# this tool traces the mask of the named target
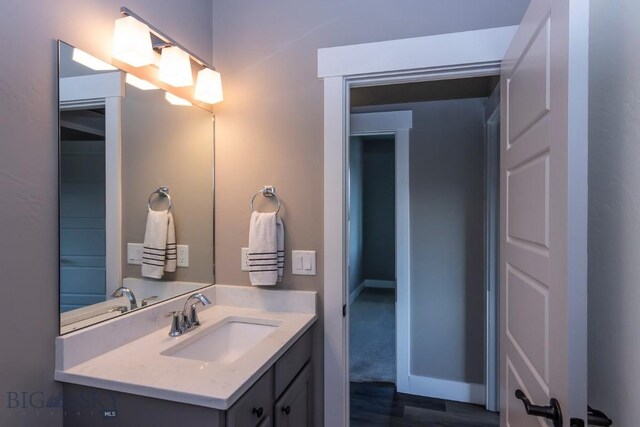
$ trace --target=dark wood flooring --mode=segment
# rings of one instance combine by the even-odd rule
[[[350,382],[350,389],[351,398],[350,402],[351,427],[403,426],[438,427],[494,427],[499,426],[499,415],[485,410],[483,406],[410,395],[396,392],[394,384],[378,383],[366,383]]]

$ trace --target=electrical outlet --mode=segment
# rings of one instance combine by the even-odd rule
[[[241,271],[250,271],[249,264],[249,248],[241,248]]]
[[[177,267],[188,267],[189,265],[189,246],[187,245],[177,245]]]
[[[142,260],[143,244],[139,243],[127,243],[127,263],[133,265],[142,265]]]

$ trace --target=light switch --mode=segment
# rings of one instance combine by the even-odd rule
[[[143,244],[139,243],[127,243],[127,263],[134,265],[142,265],[142,260]]]
[[[316,275],[316,255],[315,251],[305,251],[293,250],[292,253],[292,274],[297,275]]]

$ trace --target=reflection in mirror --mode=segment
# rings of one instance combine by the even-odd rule
[[[123,72],[63,42],[59,42],[59,156],[60,292],[61,334],[121,315],[212,284],[214,279],[213,229],[213,117],[210,112],[191,105],[176,105],[167,101],[164,92],[151,83]]]

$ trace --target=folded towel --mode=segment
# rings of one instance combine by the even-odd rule
[[[177,249],[175,232],[175,228],[173,216],[169,211],[168,216],[167,233],[166,252],[166,256],[164,270],[166,272],[175,272],[177,265]]]
[[[278,272],[278,276],[277,281],[280,282],[282,281],[284,270],[284,226],[283,222],[280,217],[276,215],[277,242],[277,250]]]
[[[143,247],[142,272],[142,276],[158,279],[162,278],[164,271],[175,271],[176,254],[175,237],[175,232],[172,215],[166,211],[149,211],[148,214]],[[171,242],[171,246],[167,245]]]
[[[281,219],[277,217],[276,213],[263,213],[253,212],[251,217],[249,235],[249,251],[248,260],[250,272],[250,280],[252,285],[259,286],[267,286],[274,285],[282,279],[282,275],[284,264],[284,227]]]

